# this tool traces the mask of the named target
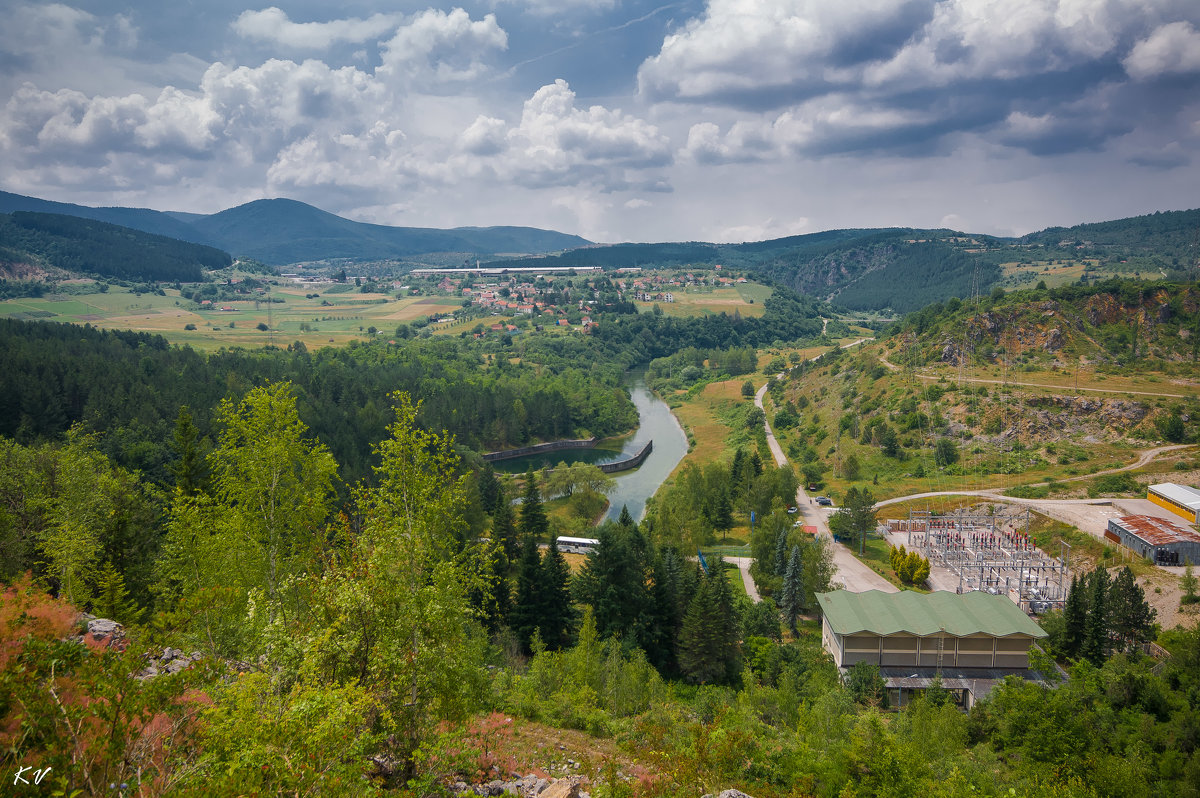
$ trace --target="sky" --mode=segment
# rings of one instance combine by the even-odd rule
[[[738,242],[849,227],[942,227],[1000,235],[1200,206],[1200,3],[1195,0],[679,0],[485,0],[461,5],[355,0],[247,4],[247,0],[77,0],[61,3],[0,1],[0,189],[59,201],[210,213],[263,197],[289,197],[356,220],[407,226],[527,225],[575,233],[598,242],[691,240]]]

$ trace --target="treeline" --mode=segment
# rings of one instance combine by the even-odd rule
[[[203,271],[224,268],[233,263],[230,255],[216,248],[182,241],[88,219],[64,215],[28,212],[16,212],[10,215],[0,213],[0,246],[37,255],[50,265],[68,271],[131,280],[199,282],[203,279]]]
[[[1127,653],[1140,650],[1142,645],[1154,637],[1156,612],[1147,602],[1142,588],[1136,581],[1130,568],[1126,565],[1112,578],[1104,568],[1098,568],[1082,576],[1073,577],[1063,610],[1050,613],[1042,619],[1042,625],[1049,635],[1047,642],[1050,651],[1062,659],[1085,660],[1099,667],[1116,652]]]
[[[718,247],[712,244],[694,242],[690,243],[629,243],[604,246],[592,246],[570,250],[561,254],[538,256],[534,262],[527,258],[499,259],[487,261],[490,268],[527,267],[533,262],[540,266],[564,268],[575,266],[600,266],[605,268],[654,267],[659,268],[692,263],[712,263],[718,256]]]
[[[301,344],[286,349],[225,350],[206,356],[185,347],[173,347],[161,336],[39,322],[0,320],[0,359],[8,366],[0,374],[0,434],[25,443],[58,439],[76,422],[101,435],[98,447],[122,467],[138,470],[156,484],[166,484],[173,459],[169,443],[181,407],[189,406],[203,440],[214,436],[212,409],[224,398],[236,399],[267,381],[289,381],[296,387],[300,417],[337,458],[348,483],[369,475],[372,445],[384,437],[389,414],[385,396],[400,386],[423,402],[419,422],[428,428],[451,431],[461,446],[479,451],[569,437],[612,436],[636,426],[636,411],[622,385],[621,366],[559,358],[536,365],[510,362],[508,350],[486,357],[471,342],[443,338],[407,340],[399,347],[381,341],[309,353]]]
[[[833,311],[827,304],[813,297],[800,295],[789,289],[780,287],[764,302],[764,315],[754,319],[724,313],[700,317],[680,318],[647,313],[621,318],[599,326],[590,337],[597,341],[605,355],[630,364],[647,364],[655,358],[667,357],[689,346],[705,350],[728,350],[746,347],[765,347],[775,343],[819,338],[822,332],[822,315],[832,315]]]
[[[757,351],[751,347],[737,347],[729,349],[702,350],[695,347],[688,347],[668,357],[657,358],[651,362],[647,371],[647,378],[653,385],[663,381],[674,387],[687,387],[702,377],[731,377],[752,373],[757,370]]]
[[[1029,234],[1018,240],[1022,243],[1037,243],[1049,249],[1069,249],[1071,258],[1094,257],[1149,256],[1165,267],[1186,268],[1193,265],[1197,256],[1194,250],[1196,231],[1200,225],[1200,209],[1162,212],[1118,220],[1083,224],[1068,228],[1056,227]]]

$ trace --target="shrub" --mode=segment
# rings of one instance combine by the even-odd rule
[[[1089,497],[1094,498],[1102,494],[1117,493],[1137,493],[1141,491],[1142,487],[1133,476],[1126,472],[1104,475],[1092,480],[1087,489]]]

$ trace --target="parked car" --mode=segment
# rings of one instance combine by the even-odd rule
[[[815,500],[817,505],[826,506],[832,506],[833,504],[832,500],[828,497],[824,496],[818,496]]]
[[[798,512],[798,508],[795,506],[789,506],[787,509],[787,513],[790,514],[794,514]]]

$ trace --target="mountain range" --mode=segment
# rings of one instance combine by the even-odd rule
[[[82,217],[184,241],[216,247],[239,257],[248,257],[273,265],[338,258],[361,260],[410,258],[439,253],[454,253],[466,258],[549,253],[590,244],[579,236],[528,227],[504,226],[443,229],[387,226],[348,220],[298,201],[286,199],[258,200],[209,215],[158,211],[144,208],[94,207],[57,202],[0,191],[0,213],[9,214],[24,211]]]
[[[1200,265],[1200,210],[1160,212],[1126,219],[1047,229],[1018,238],[982,235],[942,229],[888,228],[843,229],[740,244],[693,242],[594,244],[578,236],[527,227],[465,227],[450,229],[395,227],[352,221],[288,198],[259,200],[209,215],[118,207],[96,208],[0,192],[0,214],[35,212],[82,217],[211,247],[276,266],[329,259],[370,260],[397,259],[451,265],[478,259],[493,267],[522,266],[680,267],[721,264],[854,310],[887,310],[904,313],[953,296],[964,298],[989,291],[998,284],[1019,285],[1022,278],[1034,281],[1053,264],[1072,264],[1083,273],[1070,279],[1094,279],[1108,275],[1166,277],[1170,272],[1189,280]]]

